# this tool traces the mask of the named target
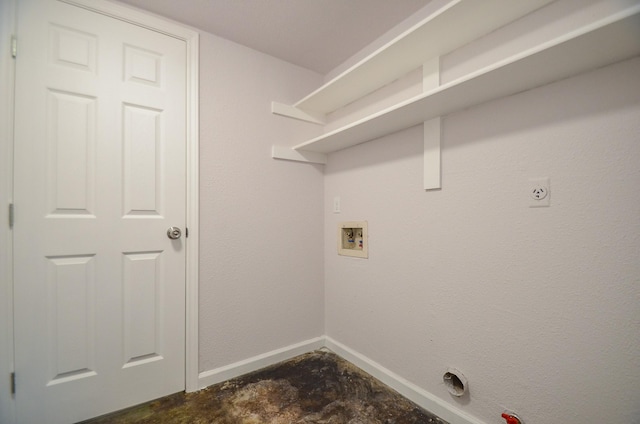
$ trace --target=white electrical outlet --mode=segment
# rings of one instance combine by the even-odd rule
[[[530,179],[528,192],[529,196],[529,207],[550,207],[550,178],[538,178],[536,179]]]
[[[340,197],[334,197],[333,206],[333,213],[340,213],[341,211]]]

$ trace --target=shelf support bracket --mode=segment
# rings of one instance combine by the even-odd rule
[[[424,167],[424,190],[441,189],[441,117],[437,117],[424,122],[423,125],[423,131],[424,151],[423,155]],[[436,56],[435,58],[423,64],[423,92],[434,89],[440,85],[440,58]]]
[[[323,164],[323,165],[327,163],[327,155],[323,153],[314,152],[298,150],[295,150],[289,147],[272,146],[272,158],[277,159],[311,163]]]
[[[292,106],[276,102],[272,102],[271,109],[273,114],[279,115],[319,125],[324,125],[326,122],[326,118],[324,115],[307,112],[294,106]]]

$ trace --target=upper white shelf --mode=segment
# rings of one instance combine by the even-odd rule
[[[640,3],[628,9],[482,69],[338,129],[293,147],[295,150],[328,153],[365,142],[421,123],[430,119],[485,102],[534,88],[590,70],[633,57],[640,54]]]
[[[370,93],[415,69],[432,58],[441,56],[522,16],[550,2],[551,0],[452,0],[443,7],[375,51],[292,106],[308,112],[326,114]]]

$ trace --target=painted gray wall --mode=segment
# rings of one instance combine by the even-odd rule
[[[322,83],[320,75],[203,32],[200,41],[200,261],[200,371],[208,371],[324,334],[323,323],[323,171],[320,166],[274,160],[270,157],[272,145],[314,137],[320,128],[270,114],[271,101],[292,103]]]

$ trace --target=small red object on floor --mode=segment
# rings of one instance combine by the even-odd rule
[[[502,416],[506,421],[507,424],[521,424],[521,423],[520,419],[513,415],[507,414],[508,413],[503,413]]]

